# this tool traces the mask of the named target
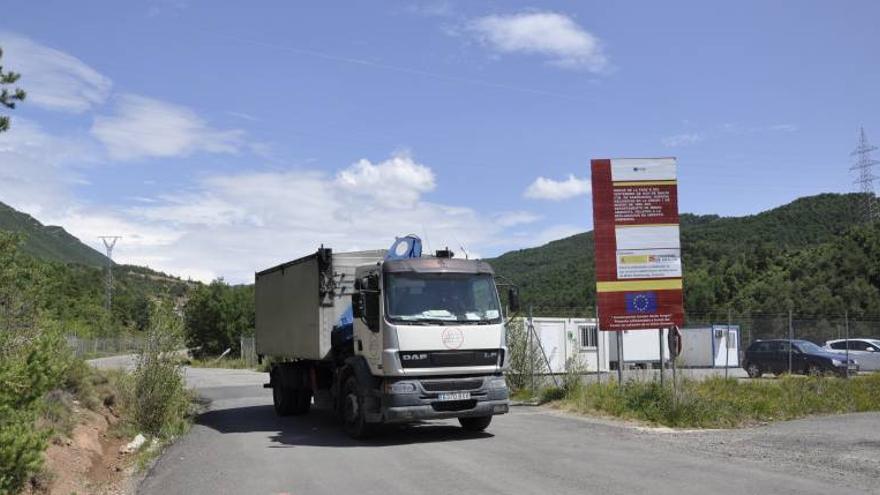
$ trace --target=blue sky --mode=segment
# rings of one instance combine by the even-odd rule
[[[338,249],[387,247],[395,234],[419,233],[435,248],[464,246],[474,254],[488,256],[591,229],[588,160],[603,157],[677,156],[679,160],[681,211],[738,215],[754,213],[811,193],[854,191],[850,157],[860,125],[880,144],[880,69],[877,65],[880,7],[876,2],[625,2],[352,2],[331,6],[322,4],[155,1],[132,4],[96,2],[16,2],[2,7],[16,16],[0,20],[0,45],[5,49],[4,66],[21,71],[30,98],[13,113],[13,130],[0,137],[0,200],[31,213],[45,223],[60,224],[96,248],[98,234],[123,234],[115,258],[205,280],[221,275],[234,282],[249,280],[254,270],[309,252],[322,242]]]

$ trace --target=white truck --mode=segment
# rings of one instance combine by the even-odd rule
[[[338,253],[323,247],[311,255],[256,273],[256,348],[259,359],[271,358],[270,383],[276,413],[283,416],[307,413],[312,406],[332,409],[339,415],[348,434],[356,438],[366,437],[376,424],[409,422],[439,418],[457,418],[463,428],[479,432],[488,427],[493,415],[509,412],[508,390],[502,373],[508,359],[503,315],[492,268],[484,261],[455,259],[447,249],[434,256],[421,257],[420,241],[417,251],[410,249],[409,256],[389,255],[384,250]],[[514,311],[519,301],[514,287],[509,289],[509,304]]]

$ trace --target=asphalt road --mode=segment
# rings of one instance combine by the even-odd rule
[[[421,495],[458,493],[539,494],[614,494],[799,493],[880,493],[880,414],[864,414],[809,419],[737,431],[703,431],[689,432],[639,428],[610,421],[578,418],[542,408],[516,407],[511,414],[497,417],[486,434],[465,433],[454,421],[440,421],[389,430],[372,441],[358,442],[346,437],[332,416],[318,412],[295,418],[277,418],[272,410],[270,391],[260,388],[267,375],[248,371],[187,369],[187,380],[213,402],[188,435],[169,448],[142,482],[139,494],[372,494],[417,493]]]

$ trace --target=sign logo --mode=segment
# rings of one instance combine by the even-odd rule
[[[625,297],[626,301],[626,314],[655,313],[657,310],[657,298],[655,292],[641,292],[637,293],[626,293]]]
[[[442,344],[448,349],[457,349],[462,346],[464,338],[463,332],[457,328],[448,328],[443,330],[441,337]]]

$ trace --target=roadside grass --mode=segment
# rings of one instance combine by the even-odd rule
[[[565,388],[544,389],[541,394],[542,402],[547,402],[566,410],[582,413],[597,413],[671,427],[730,428],[773,421],[794,419],[817,414],[833,414],[853,412],[880,411],[880,373],[847,379],[827,377],[801,377],[785,376],[776,380],[742,381],[732,378],[714,377],[699,381],[686,379],[680,381],[675,394],[670,385],[662,386],[656,381],[629,381],[620,386],[615,383],[592,384],[578,384]]]
[[[239,358],[234,358],[224,357],[219,359],[215,358],[192,358],[180,360],[182,365],[198,368],[215,368],[238,369],[257,369],[257,366],[250,365],[246,360]]]

